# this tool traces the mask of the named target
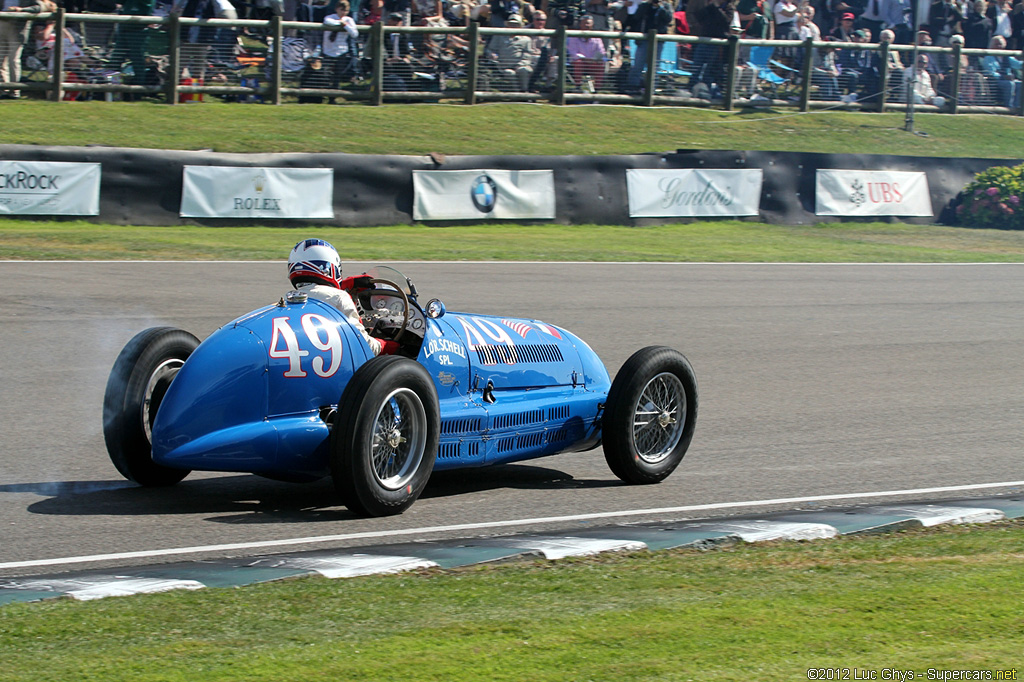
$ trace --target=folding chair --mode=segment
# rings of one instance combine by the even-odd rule
[[[747,66],[755,72],[755,81],[763,81],[767,83],[774,99],[779,86],[791,82],[792,77],[783,77],[773,70],[773,66],[795,74],[797,71],[771,58],[775,48],[771,46],[752,46]]]

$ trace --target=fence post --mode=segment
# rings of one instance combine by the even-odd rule
[[[961,65],[961,45],[953,45],[953,66],[951,72],[951,94],[950,113],[954,114],[958,114],[962,72]]]
[[[801,73],[802,80],[799,110],[805,112],[809,110],[810,92],[812,80],[814,61],[814,54],[813,39],[809,37],[804,42],[803,48],[804,52]]]
[[[566,29],[564,25],[560,25],[556,30],[555,43],[555,48],[557,52],[557,63],[556,84],[553,96],[553,103],[557,105],[565,105],[566,84],[568,71],[567,48],[567,42]]]
[[[889,63],[889,50],[890,44],[887,42],[882,42],[880,48],[879,100],[878,109],[879,113],[884,113],[886,106],[886,100],[890,76]]]
[[[168,54],[169,58],[166,82],[166,103],[173,105],[178,104],[178,91],[180,72],[180,15],[173,11],[167,18],[167,23],[164,24],[168,33]]]
[[[271,29],[273,40],[272,52],[271,93],[271,103],[275,105],[280,105],[282,100],[283,52],[283,32],[282,19],[281,15],[275,14],[271,19]]]
[[[654,28],[647,32],[647,39],[648,51],[646,55],[647,67],[645,78],[645,89],[643,99],[643,106],[652,106],[656,81],[656,76],[660,47],[658,43],[658,33]]]
[[[738,64],[739,44],[739,38],[735,35],[728,35],[727,58],[727,70],[723,105],[724,111],[732,111],[734,108],[734,102],[736,87],[736,69]]]
[[[370,103],[375,106],[383,104],[383,82],[385,45],[384,23],[383,19],[371,26],[370,32],[373,46],[372,55],[372,69],[370,89],[371,94]]]
[[[1017,91],[1018,98],[1016,103],[1017,107],[1017,114],[1024,116],[1024,81],[1019,81]],[[1021,57],[1022,62],[1024,62],[1024,50],[1022,50]]]
[[[66,24],[65,8],[58,8],[55,13],[55,20],[54,35],[59,38],[54,40],[53,55],[54,65],[52,79],[52,99],[57,102],[62,101],[64,92],[63,83],[65,72],[64,41],[58,37],[63,37]]]
[[[465,99],[465,104],[470,105],[476,104],[476,95],[479,72],[480,54],[479,23],[476,21],[470,21],[468,28],[468,52],[467,81]]]

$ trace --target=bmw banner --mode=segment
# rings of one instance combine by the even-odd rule
[[[763,176],[762,169],[693,169],[661,170],[627,169],[626,174],[630,217],[758,216]]]
[[[180,216],[204,218],[231,218],[292,219],[333,218],[333,170],[320,168],[273,168],[251,167],[195,166],[185,165],[184,169]]]
[[[414,197],[413,219],[420,220],[505,219],[555,219],[555,194],[553,170],[459,170],[454,171],[413,171]]]
[[[49,162],[26,161],[0,161],[0,214],[41,215],[99,215],[101,168],[99,163]]]
[[[816,214],[842,216],[908,216],[931,217],[933,213],[927,176],[924,172],[818,169],[816,173]]]

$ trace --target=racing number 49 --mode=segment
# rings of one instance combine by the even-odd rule
[[[307,340],[315,349],[327,353],[327,357],[318,355],[313,358],[311,364],[314,374],[326,378],[333,376],[341,366],[343,354],[343,346],[340,333],[336,325],[326,317],[316,314],[304,314],[301,319],[301,326]],[[310,351],[300,348],[298,337],[290,325],[288,317],[273,318],[273,333],[269,351],[270,358],[289,360],[288,369],[283,376],[290,378],[306,377],[307,373],[302,367],[302,358],[309,356]]]

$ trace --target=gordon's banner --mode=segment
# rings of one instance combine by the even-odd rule
[[[555,219],[555,195],[553,170],[458,170],[453,171],[413,171],[414,197],[413,219],[418,220],[505,219]]]
[[[659,170],[627,169],[626,174],[630,217],[750,216],[758,214],[763,176],[762,169],[693,169]]]
[[[22,161],[0,161],[0,214],[41,215],[99,215],[101,167],[98,163],[48,162]]]
[[[333,218],[333,170],[320,168],[280,168],[201,166],[186,166],[184,168],[180,216],[185,217],[214,218],[256,218],[291,219]]]
[[[816,175],[816,215],[854,216],[919,216],[932,217],[933,213],[927,177],[924,172],[818,169]]]

